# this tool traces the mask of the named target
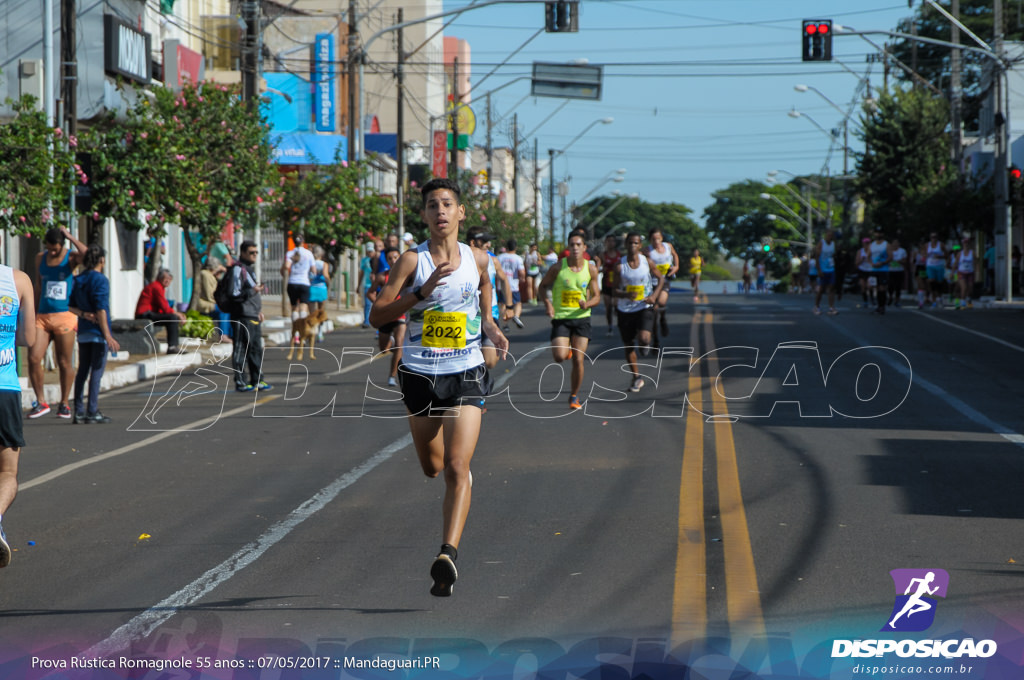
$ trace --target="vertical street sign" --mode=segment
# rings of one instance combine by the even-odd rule
[[[327,33],[316,34],[314,45],[313,64],[314,105],[315,129],[322,132],[334,132],[336,127],[336,99],[334,53],[334,35]]]

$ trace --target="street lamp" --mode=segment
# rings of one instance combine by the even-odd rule
[[[799,230],[792,224],[786,220],[774,214],[769,214],[766,216],[769,221],[780,222],[797,234],[799,236],[803,236]],[[790,239],[784,239],[789,244],[794,244],[803,246],[810,248],[814,245],[810,242],[798,241]]]
[[[849,117],[851,112],[846,112],[822,92],[813,86],[799,84],[794,87],[795,91],[802,92],[813,91],[839,112],[842,117],[843,135],[843,176],[848,175],[848,127]]]
[[[584,228],[588,235],[592,234],[595,226],[616,207],[627,198],[635,199],[639,198],[639,194],[634,193],[627,195],[622,195],[614,202],[599,216]],[[629,222],[624,222],[612,228],[614,229],[620,226],[625,226],[629,225]]]
[[[775,195],[767,193],[761,193],[760,198],[766,200],[772,199],[781,206],[789,214],[805,227],[807,231],[807,244],[813,243],[813,233],[811,223],[801,217],[780,199]],[[779,219],[773,215],[769,215],[767,219]],[[785,223],[799,233],[792,225],[787,222]]]
[[[606,117],[592,122],[588,125],[566,145],[562,148],[558,150],[554,149],[549,149],[549,227],[550,240],[554,241],[554,231],[555,227],[554,210],[554,160],[557,155],[562,155],[578,140],[597,124],[611,124],[615,119],[611,117]]]
[[[628,229],[636,226],[636,222],[630,220],[628,221],[621,222],[615,225],[607,232],[604,235],[605,238],[614,234],[618,229],[622,228],[626,228]]]
[[[835,142],[835,136],[818,123],[814,118],[807,114],[799,111],[794,108],[789,111],[787,115],[792,118],[805,118],[826,135],[833,142]]]

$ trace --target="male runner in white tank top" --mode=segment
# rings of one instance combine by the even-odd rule
[[[429,240],[401,255],[371,309],[370,323],[377,328],[407,313],[408,327],[399,378],[415,447],[423,473],[432,478],[443,473],[446,489],[443,504],[443,543],[430,571],[434,583],[430,591],[433,596],[450,596],[457,576],[457,550],[470,506],[472,480],[470,466],[481,427],[481,408],[492,384],[480,348],[482,334],[490,338],[502,359],[510,345],[491,315],[492,291],[486,253],[459,243],[459,226],[466,216],[457,183],[441,177],[423,185],[423,219],[429,227]]]

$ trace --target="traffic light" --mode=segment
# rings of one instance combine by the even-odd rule
[[[768,253],[771,251],[773,244],[773,237],[766,236],[761,238],[762,250],[763,252]]]
[[[1011,204],[1016,206],[1021,204],[1022,193],[1024,195],[1024,174],[1021,169],[1015,165],[1011,165],[1008,171],[1008,194]]]
[[[802,25],[802,61],[832,61],[832,20],[803,20]]]
[[[545,32],[578,32],[578,18],[579,0],[548,0],[545,4]]]

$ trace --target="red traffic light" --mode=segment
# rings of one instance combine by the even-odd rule
[[[814,24],[806,24],[805,27],[805,32],[809,35],[813,35],[817,33],[817,26]]]
[[[817,26],[817,32],[821,35],[825,35],[829,33],[830,29],[830,25],[826,23],[822,23]]]
[[[1020,180],[1022,176],[1022,170],[1015,166],[1011,167],[1009,172],[1010,176],[1013,180]]]

